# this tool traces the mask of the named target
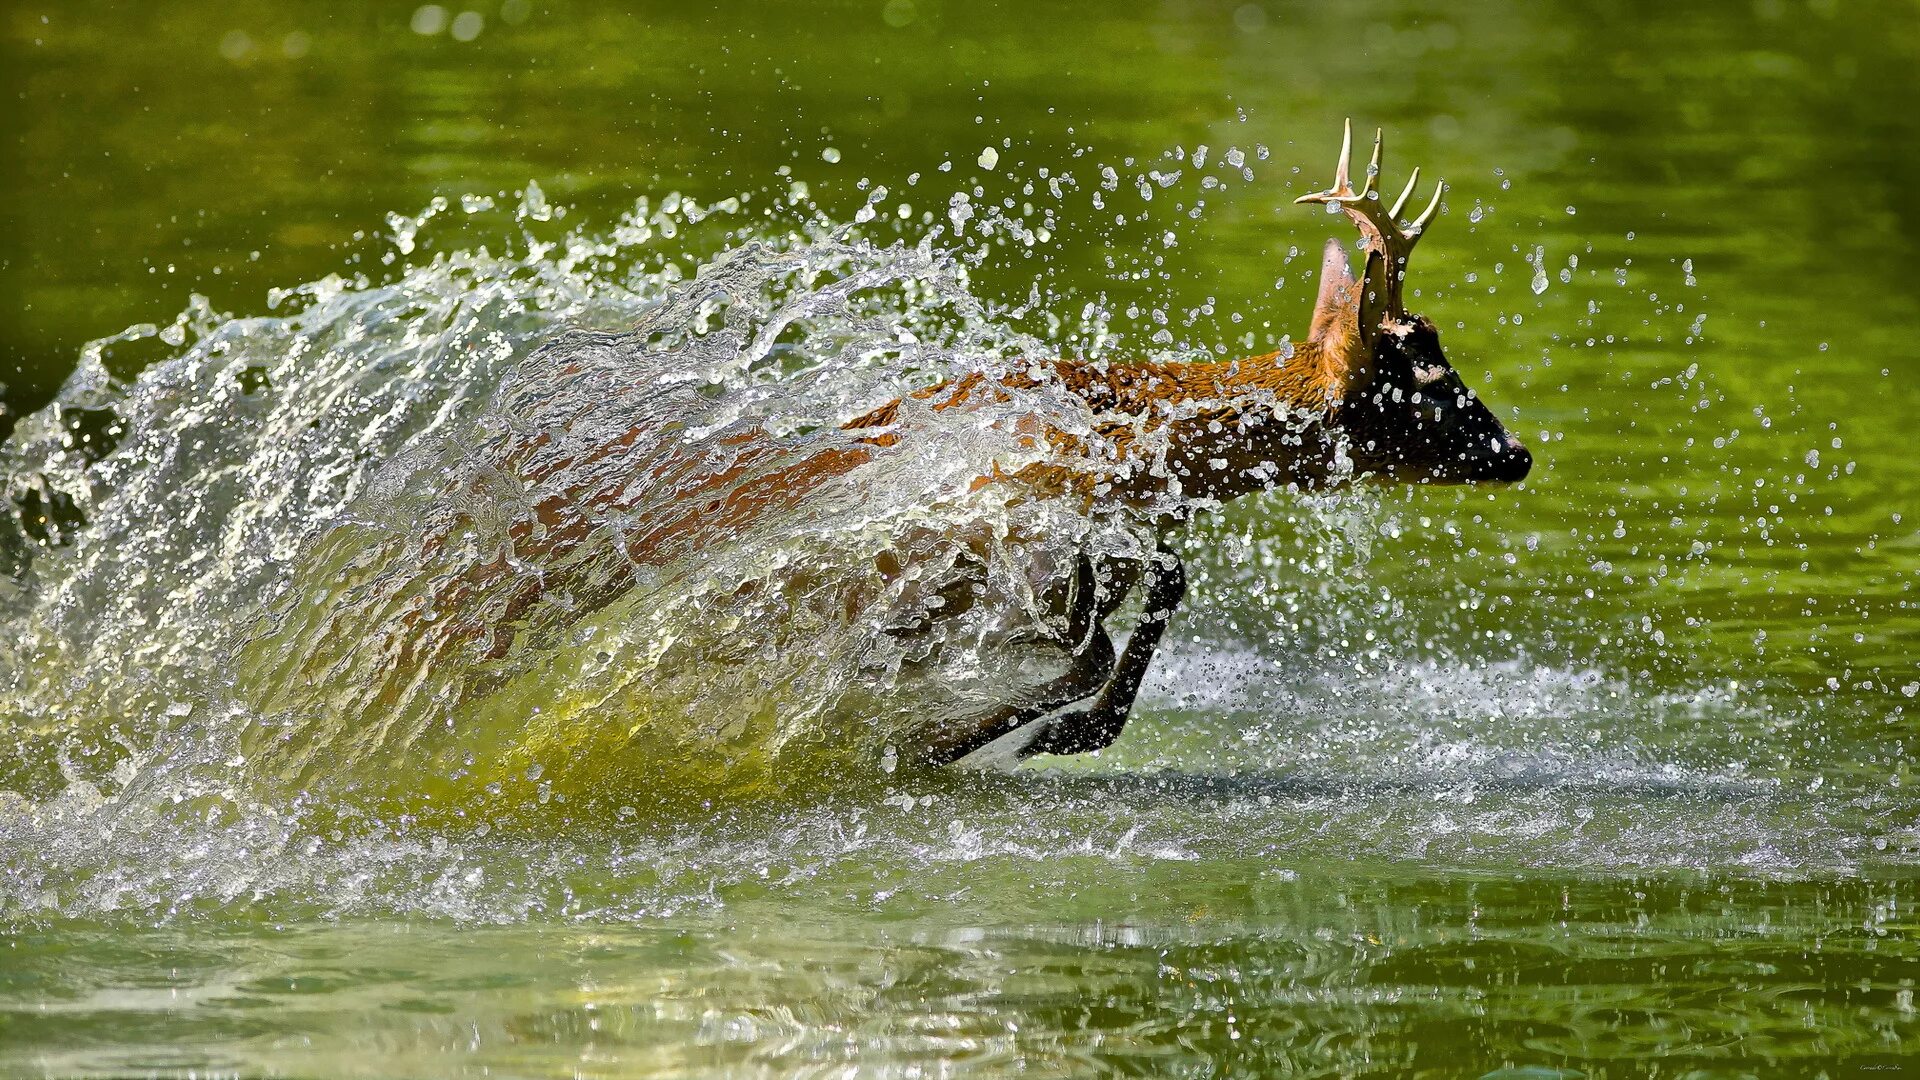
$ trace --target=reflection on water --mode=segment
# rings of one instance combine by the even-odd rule
[[[1914,22],[1899,7],[1566,5],[1448,11],[1251,4],[1032,8],[906,3],[625,16],[518,2],[439,11],[245,5],[8,13],[0,34],[21,97],[0,261],[12,520],[0,529],[0,909],[12,930],[0,969],[0,1071],[632,1075],[956,1071],[1583,1076],[1900,1070],[1915,1046],[1913,730],[1920,473],[1905,467],[1915,295],[1903,270],[1919,246]],[[687,371],[730,370],[702,403],[802,431],[950,370],[1048,350],[1127,357],[1263,351],[1300,332],[1323,221],[1285,204],[1322,181],[1327,137],[1343,115],[1388,126],[1397,157],[1448,177],[1449,203],[1411,283],[1461,371],[1536,450],[1536,474],[1516,491],[1393,492],[1242,503],[1183,537],[1196,585],[1129,734],[1107,754],[999,776],[905,779],[813,760],[826,794],[661,815],[579,806],[527,822],[346,815],[260,795],[233,740],[261,700],[240,643],[353,672],[378,611],[339,602],[325,559],[407,548],[459,476],[471,510],[508,512],[517,497],[484,483],[489,416],[527,413],[510,388],[534,348],[562,326],[628,331],[682,301],[667,329],[744,331],[685,353]],[[582,675],[602,650],[541,639],[475,722],[622,715],[645,641],[613,607],[607,681]],[[756,275],[724,305],[687,300],[756,242],[800,257],[807,273]],[[361,680],[281,683],[282,699],[359,738]],[[519,757],[480,755],[507,808],[566,794]],[[752,334],[848,274],[887,281],[760,344]],[[833,527],[768,537],[857,552],[847,505]],[[763,729],[819,734],[791,693]],[[426,797],[445,771],[389,769],[382,779]],[[953,469],[1004,450],[953,432]],[[23,419],[88,355],[60,410]],[[868,510],[922,507],[895,488]],[[617,414],[611,393],[568,415]]]
[[[869,880],[822,912],[816,893],[734,902],[723,914],[684,913],[650,924],[467,929],[453,934],[372,922],[319,927],[67,931],[58,947],[24,943],[15,966],[38,979],[8,984],[0,1004],[14,1062],[33,1061],[50,1071],[202,1067],[365,1075],[486,1068],[520,1074],[774,1074],[850,1067],[887,1074],[942,1067],[968,1074],[1080,1075],[1091,1069],[1206,1076],[1223,1070],[1314,1075],[1458,1075],[1462,1060],[1531,1071],[1511,1075],[1684,1075],[1733,1069],[1903,1068],[1912,1034],[1914,958],[1897,947],[1911,887],[1834,881],[1819,886],[1685,880],[1560,883],[1458,875],[1393,879],[1231,860],[1174,868],[1141,859],[1097,888],[1062,889],[1063,865],[1000,861],[975,864],[1007,885],[1053,897],[1049,915],[1027,921],[938,872],[905,901],[880,898]]]

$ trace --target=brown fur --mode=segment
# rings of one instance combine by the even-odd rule
[[[1088,501],[1145,507],[1177,483],[1183,496],[1225,500],[1291,482],[1313,487],[1327,479],[1331,465],[1324,424],[1365,374],[1364,349],[1356,332],[1353,290],[1324,286],[1309,339],[1285,356],[1277,352],[1235,361],[1113,363],[1061,360],[995,379],[976,373],[917,391],[913,399],[937,399],[931,407],[938,412],[1009,399],[1007,389],[1030,389],[1047,380],[1079,397],[1099,419],[1092,444],[1037,415],[1022,424],[1022,432],[1049,443],[1057,461],[1030,466],[1015,474],[981,477],[980,484],[1013,478],[1044,497],[1072,493]],[[897,445],[901,401],[895,400],[845,424],[847,430],[876,432],[865,440],[883,448]],[[1308,420],[1309,430],[1285,430],[1287,418]]]

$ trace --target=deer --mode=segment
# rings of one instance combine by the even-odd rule
[[[1067,500],[1088,516],[1119,515],[1145,525],[1153,540],[1149,558],[1082,555],[1040,596],[1042,635],[1065,661],[1063,673],[970,715],[922,721],[896,740],[898,762],[928,769],[951,765],[994,745],[1020,759],[1101,751],[1119,738],[1171,619],[1187,595],[1186,572],[1171,539],[1200,510],[1266,491],[1325,492],[1355,483],[1480,484],[1516,482],[1528,476],[1532,458],[1448,363],[1432,320],[1406,310],[1403,287],[1408,257],[1440,211],[1443,181],[1419,215],[1403,220],[1421,170],[1389,207],[1377,192],[1383,138],[1376,130],[1371,162],[1356,189],[1348,121],[1332,186],[1294,200],[1344,214],[1359,231],[1357,266],[1340,238],[1326,241],[1309,331],[1297,345],[1245,359],[1118,363],[1063,358],[961,374],[886,402],[817,436],[780,438],[752,425],[699,442],[640,427],[579,439],[567,433],[571,417],[542,415],[551,379],[609,370],[613,393],[646,393],[619,381],[623,337],[570,331],[531,357],[521,390],[495,402],[500,412],[532,418],[490,449],[482,477],[506,477],[529,497],[498,555],[469,562],[426,594],[386,601],[396,616],[370,641],[352,625],[266,624],[252,680],[264,700],[304,701],[302,686],[333,686],[356,716],[389,714],[408,700],[421,673],[468,657],[493,666],[536,635],[612,603],[643,569],[686,561],[800,504],[831,483],[857,483],[861,468],[887,453],[912,452],[914,412],[997,409],[993,420],[1039,451],[1030,465],[977,477],[973,488],[1001,487],[1010,499]],[[410,719],[351,725],[328,755],[367,760],[429,736],[429,712]],[[448,492],[442,520],[413,535],[428,555],[466,533],[466,506],[492,504],[476,489]],[[898,578],[911,549],[960,551],[977,537],[907,538],[875,559],[880,578]],[[910,640],[973,601],[963,580],[914,623],[879,626],[879,632]],[[1059,399],[1020,393],[1043,385],[1078,400],[1093,427],[1035,409],[1007,420],[1007,403]],[[303,640],[355,640],[357,653],[385,657],[374,676],[352,675],[325,651],[309,658]],[[1121,647],[1107,624],[1138,591],[1143,615]],[[252,748],[292,750],[291,729],[269,723],[252,733]],[[557,591],[568,596],[564,617],[542,599]],[[290,777],[302,767],[298,753],[282,766]],[[621,521],[617,543],[605,540],[614,519]]]
[[[1047,378],[1108,419],[1093,440],[1049,429],[1043,434],[1060,458],[1095,458],[1092,469],[1045,462],[1004,478],[1042,492],[1156,514],[1157,548],[1137,574],[1083,558],[1057,607],[1065,607],[1065,640],[1074,643],[1074,658],[1067,672],[1034,693],[968,721],[927,726],[908,739],[919,762],[950,764],[1013,735],[1016,758],[1101,751],[1120,736],[1171,618],[1186,596],[1186,573],[1167,537],[1196,506],[1220,504],[1268,490],[1327,491],[1350,483],[1505,484],[1525,479],[1532,457],[1445,359],[1434,322],[1405,308],[1404,282],[1409,255],[1435,219],[1446,184],[1438,182],[1424,210],[1408,221],[1402,217],[1420,182],[1418,167],[1389,208],[1379,195],[1384,132],[1376,129],[1372,156],[1358,190],[1352,174],[1353,125],[1348,120],[1332,186],[1294,200],[1345,214],[1358,229],[1363,262],[1356,270],[1339,238],[1326,240],[1309,332],[1299,346],[1236,361],[1148,362],[1119,365],[1060,359],[1028,372],[995,380],[978,373],[917,391],[937,409],[965,408],[972,401]],[[1123,648],[1116,650],[1105,623],[1135,587],[1144,589],[1144,615]],[[848,423],[878,445],[888,445],[901,404],[896,400]],[[1185,509],[1161,510],[1169,485],[1177,485]]]

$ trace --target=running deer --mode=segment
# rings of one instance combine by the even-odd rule
[[[1464,383],[1444,357],[1433,322],[1405,309],[1403,286],[1408,256],[1437,213],[1444,182],[1420,214],[1403,224],[1402,215],[1419,182],[1418,168],[1389,209],[1374,188],[1382,164],[1379,132],[1361,188],[1351,180],[1352,127],[1349,120],[1332,187],[1295,200],[1339,209],[1359,228],[1364,261],[1357,276],[1337,238],[1325,243],[1317,300],[1306,341],[1290,351],[1235,361],[1114,365],[1055,360],[1037,377],[1055,380],[1110,420],[1091,441],[1047,430],[1058,457],[1092,456],[1096,468],[1037,465],[1011,477],[1050,494],[1074,489],[1091,502],[1151,508],[1175,485],[1182,499],[1222,502],[1269,489],[1326,490],[1360,479],[1409,483],[1508,483],[1527,476],[1531,455]],[[1018,730],[1025,740],[1018,755],[1083,753],[1107,747],[1121,732],[1149,664],[1186,587],[1182,564],[1164,541],[1140,574],[1082,559],[1067,596],[1057,598],[1076,657],[1068,671],[1040,691],[968,722],[931,725],[910,742],[920,761],[936,764],[952,762]],[[938,409],[957,408],[996,390],[995,380],[975,375],[918,392]],[[1134,587],[1145,585],[1145,617],[1119,652],[1103,624]],[[870,441],[887,446],[898,401],[851,422],[849,429],[878,429]],[[1163,537],[1178,515],[1159,523]]]
[[[977,479],[976,486],[1005,484],[1012,498],[1074,499],[1088,514],[1144,517],[1162,539],[1151,559],[1119,560],[1083,555],[1042,602],[1045,643],[1070,659],[1058,678],[972,717],[927,722],[897,743],[903,762],[948,764],[1001,739],[1020,756],[1081,753],[1105,748],[1118,736],[1186,584],[1182,565],[1164,538],[1197,508],[1276,488],[1320,492],[1359,480],[1411,483],[1512,482],[1528,475],[1531,457],[1448,365],[1432,321],[1405,310],[1402,285],[1408,256],[1437,213],[1443,184],[1417,218],[1401,222],[1419,170],[1389,209],[1374,190],[1382,156],[1379,135],[1361,188],[1352,185],[1350,122],[1331,188],[1296,199],[1343,211],[1359,229],[1364,259],[1356,274],[1340,240],[1327,241],[1309,334],[1292,349],[1233,362],[1109,364],[1057,359],[1007,374],[972,373],[911,395],[935,411],[976,409],[1042,383],[1078,397],[1099,423],[1071,433],[1059,417],[1026,414],[1015,433],[1047,451],[1041,464]],[[503,441],[480,477],[507,477],[528,496],[527,515],[510,523],[507,549],[442,580],[425,596],[387,598],[394,617],[374,642],[349,627],[326,629],[293,622],[273,632],[293,642],[260,651],[267,686],[332,688],[357,715],[380,715],[411,699],[424,671],[458,668],[460,656],[492,667],[526,643],[611,602],[633,583],[635,569],[688,559],[780,513],[916,437],[897,399],[849,422],[828,438],[778,439],[755,427],[696,446],[635,428],[610,439],[565,437],[571,418],[547,415],[543,378],[580,370],[582,348],[616,353],[632,346],[624,336],[574,333],[542,347],[522,389],[499,405],[537,420]],[[355,653],[384,657],[379,673],[345,681],[299,645],[312,636],[352,640]],[[428,550],[458,542],[471,503],[492,506],[482,491],[448,500],[438,524],[422,529]],[[390,742],[423,738],[434,714],[428,710],[357,735],[369,760]],[[1145,617],[1120,650],[1105,624],[1134,589],[1143,588]],[[938,618],[951,617],[973,601],[964,581],[938,604]],[[877,568],[884,578],[899,574],[902,555],[881,555]],[[623,522],[617,543],[593,542],[616,517]],[[906,625],[885,632],[909,639],[927,626]],[[485,692],[478,675],[453,696]],[[254,737],[276,743],[286,734],[268,727]],[[564,606],[541,603],[555,592],[567,596]]]

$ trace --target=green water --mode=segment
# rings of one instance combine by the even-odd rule
[[[1199,581],[1126,738],[1102,757],[996,777],[914,780],[825,802],[642,825],[584,821],[556,831],[311,837],[289,851],[241,828],[153,843],[125,866],[81,862],[87,837],[25,830],[22,801],[0,801],[0,1073],[205,1075],[1220,1074],[1593,1076],[1890,1075],[1916,1068],[1920,804],[1912,776],[1920,689],[1920,472],[1912,464],[1920,228],[1920,22],[1911,3],[1337,5],[887,3],[619,10],[491,0],[472,18],[345,4],[11,6],[1,18],[8,166],[0,175],[0,370],[10,422],[49,400],[89,339],[174,316],[195,292],[237,315],[265,311],[267,291],[339,271],[386,275],[386,213],[537,184],[583,228],[673,190],[705,202],[804,180],[831,215],[850,221],[876,184],[940,219],[951,195],[1046,202],[1043,172],[1078,176],[1041,249],[995,248],[973,274],[975,293],[1014,306],[1042,287],[1028,330],[1101,301],[1126,354],[1152,351],[1163,311],[1173,346],[1263,349],[1304,322],[1324,218],[1288,204],[1326,181],[1341,117],[1387,127],[1392,174],[1418,163],[1449,181],[1448,209],[1409,277],[1456,365],[1535,451],[1535,475],[1516,490],[1411,492],[1300,510],[1272,498],[1245,502],[1184,540]],[[423,238],[417,258],[492,242],[506,229],[484,216]],[[1211,173],[1237,147],[1256,178],[1202,189],[1190,159],[1205,144]],[[1333,573],[1307,580],[1272,554],[1331,544]],[[1188,173],[1144,203],[1129,179],[1151,167]],[[123,378],[165,351],[150,343],[108,355]],[[1096,210],[1101,164],[1126,180]]]

